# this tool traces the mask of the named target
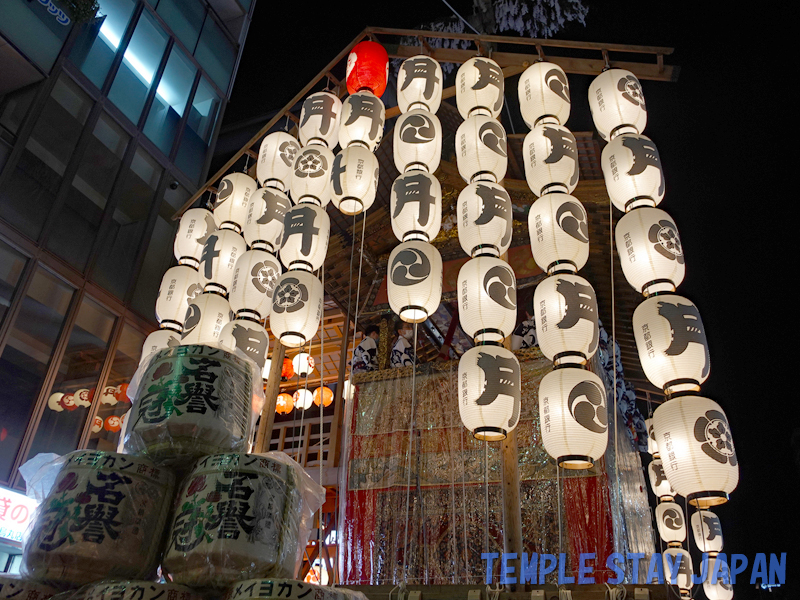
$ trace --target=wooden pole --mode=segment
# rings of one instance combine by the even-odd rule
[[[286,348],[278,340],[273,350],[269,374],[265,391],[265,400],[261,414],[261,417],[254,450],[255,453],[262,453],[269,449],[270,441],[275,417],[277,396],[280,389],[282,367]]]

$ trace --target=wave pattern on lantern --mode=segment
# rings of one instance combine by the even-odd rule
[[[330,191],[331,202],[345,215],[356,215],[369,209],[375,199],[379,174],[379,162],[375,155],[366,148],[359,146],[350,146],[340,151],[335,158],[331,172]]]
[[[436,115],[423,109],[415,109],[403,114],[398,118],[394,128],[393,139],[394,157],[395,165],[400,173],[416,169],[425,170],[432,173],[439,167],[442,147],[442,130],[440,121]]]
[[[499,256],[507,251],[510,246],[513,230],[513,206],[508,192],[499,184],[488,182],[475,182],[465,187],[459,195],[457,206],[458,232],[459,241],[462,248],[468,255],[487,254]]]
[[[630,71],[614,68],[605,71],[596,77],[590,85],[588,94],[590,110],[596,128],[604,140],[608,140],[622,133],[641,133],[645,128],[647,121],[647,109],[640,82]]]
[[[547,118],[554,119],[559,124],[565,124],[570,115],[571,103],[569,86],[567,77],[563,69],[554,63],[542,62],[537,62],[527,68],[520,77],[518,88],[518,94],[521,114],[526,124],[529,128],[535,127],[539,121]]]
[[[500,342],[511,334],[516,322],[517,303],[516,296],[516,280],[514,272],[506,262],[498,258],[486,256],[474,258],[466,262],[461,268],[458,275],[458,313],[460,325],[466,334],[477,342]]]
[[[413,323],[425,321],[438,307],[441,300],[443,269],[441,255],[435,247],[428,243],[417,241],[408,241],[400,244],[391,253],[388,264],[387,277],[388,296],[391,309],[404,321]]]
[[[263,140],[260,146],[256,171],[257,179],[262,186],[270,188],[276,188],[282,191],[288,187],[293,169],[295,158],[300,149],[300,143],[289,133],[279,131],[268,134]]]
[[[674,502],[660,502],[655,511],[655,518],[659,535],[663,541],[671,545],[680,544],[686,539],[686,525],[684,512],[680,505]]]
[[[523,143],[523,156],[526,179],[531,190],[536,196],[556,191],[571,193],[576,187],[579,177],[579,164],[577,144],[573,135],[567,128],[554,124],[540,124],[532,129],[526,136]]]
[[[424,171],[410,171],[399,176],[392,185],[390,201],[391,221],[393,232],[399,241],[407,241],[414,240],[429,241],[435,238],[440,231],[442,218],[442,189],[438,179],[433,175]]]
[[[555,193],[544,195],[534,202],[529,211],[528,220],[532,252],[535,263],[544,271],[563,270],[577,271],[586,264],[589,254],[589,229],[587,213],[581,202],[573,196],[566,194]]]
[[[456,131],[456,155],[459,174],[468,183],[480,180],[498,182],[506,176],[508,160],[507,139],[505,129],[498,121],[490,117],[482,115],[475,115],[465,120]]]
[[[481,114],[489,116],[494,120],[498,117],[503,106],[504,96],[504,76],[502,70],[496,62],[486,57],[474,57],[463,63],[456,74],[456,103],[460,114],[465,120],[474,114]]]
[[[397,91],[397,98],[400,111],[404,113],[414,109],[420,108],[434,114],[438,111],[442,99],[443,75],[440,63],[429,56],[419,55],[407,59],[403,62],[398,72]]]
[[[298,270],[294,270],[283,274],[277,282],[273,296],[272,313],[270,319],[270,326],[273,333],[283,345],[292,348],[300,347],[312,339],[318,329],[322,313],[323,299],[323,291],[321,282],[309,272]]]

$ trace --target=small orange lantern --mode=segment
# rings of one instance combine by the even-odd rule
[[[110,415],[105,421],[104,427],[108,431],[112,432],[116,432],[120,431],[122,425],[120,417],[116,415]]]
[[[313,395],[313,401],[315,405],[320,406],[320,397],[322,397],[322,403],[324,408],[330,406],[333,401],[333,393],[331,389],[326,386],[324,386],[314,390]]]
[[[281,393],[277,396],[276,405],[276,412],[279,414],[288,414],[292,411],[294,407],[293,403],[293,399],[291,395],[287,393]]]
[[[347,61],[346,82],[348,91],[351,95],[365,88],[380,98],[386,89],[388,76],[388,55],[386,50],[381,44],[370,41],[362,41],[354,47],[349,56]]]
[[[284,382],[294,376],[294,370],[291,359],[284,358],[281,373],[281,378]]]
[[[117,386],[117,391],[115,394],[115,398],[120,402],[131,402],[127,396],[127,390],[130,384],[126,383],[123,383]]]

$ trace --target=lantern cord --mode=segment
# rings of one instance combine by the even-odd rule
[[[355,345],[355,340],[359,313],[360,291],[360,285],[362,274],[366,215],[363,211],[362,223],[361,242],[359,250],[359,263],[357,280],[355,306],[353,326],[353,331],[350,354],[350,374],[352,379],[352,363],[354,355]],[[350,314],[350,300],[352,297],[352,267],[355,245],[355,238],[351,247],[350,280],[350,286],[348,296],[348,321]],[[354,215],[353,222],[353,232],[355,235],[356,225],[356,215]]]
[[[462,459],[462,499],[461,503],[462,507],[462,526],[464,543],[463,547],[464,551],[465,577],[465,582],[469,583],[469,561],[467,547],[466,506],[466,485],[465,478],[466,466]],[[463,426],[460,430],[460,445],[461,449],[460,456],[464,457],[464,429]]]
[[[249,161],[250,157],[249,152],[246,152],[245,155],[246,160],[245,165],[243,172],[246,174],[247,174],[249,166]]]
[[[512,131],[512,134],[516,134],[515,128],[510,110],[507,102],[504,102],[504,106],[506,110],[510,127]]]
[[[287,111],[286,117],[286,121],[284,126],[284,130],[288,133],[289,131],[289,127],[290,119],[289,114]]]
[[[561,483],[561,467],[556,460],[557,478],[557,501],[558,505],[557,509],[558,515],[558,535],[559,557],[559,561],[562,551],[562,506]]]
[[[414,436],[415,406],[416,400],[415,385],[415,381],[417,361],[417,322],[414,325],[414,336],[411,391],[411,405],[409,421],[407,457],[406,462],[407,475],[406,496],[404,537],[403,568],[403,578],[402,587],[404,590],[407,583],[408,569],[408,550],[409,544],[408,539],[409,523],[410,501],[411,477],[411,452]]]
[[[454,14],[456,16],[470,29],[477,35],[481,35],[481,33],[475,29],[472,25],[447,2],[447,0],[441,0]]]
[[[489,554],[489,492],[488,485],[489,477],[488,454],[488,441],[484,438],[484,495],[485,525],[484,540],[485,552]]]
[[[319,465],[319,485],[323,487],[323,441],[324,419],[323,415],[324,405],[324,337],[325,333],[324,326],[324,309],[319,333],[320,339],[320,357],[319,370],[320,376],[319,401],[319,423],[318,446],[317,454]],[[323,512],[320,507],[318,519],[319,523],[318,532],[318,554],[320,562],[319,582],[321,585],[322,561],[325,560],[326,572],[328,568],[327,560],[323,559],[322,549],[323,535]],[[322,287],[324,291],[325,279],[324,262],[320,270]]]

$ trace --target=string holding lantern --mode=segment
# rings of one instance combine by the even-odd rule
[[[378,97],[382,96],[386,89],[388,77],[388,55],[386,50],[380,43],[366,40],[357,44],[350,53],[347,60],[346,81],[348,93],[353,94],[366,89],[370,91]]]

